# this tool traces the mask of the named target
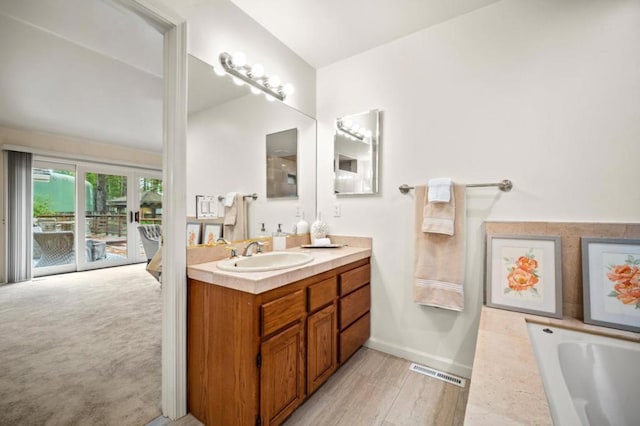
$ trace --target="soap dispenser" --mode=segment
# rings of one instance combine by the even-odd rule
[[[260,237],[266,237],[268,236],[267,233],[265,226],[265,223],[261,223],[261,228],[258,235]]]
[[[282,230],[281,228],[282,224],[278,224],[277,231],[274,233],[273,238],[273,249],[276,250],[285,250],[286,248],[286,235]]]

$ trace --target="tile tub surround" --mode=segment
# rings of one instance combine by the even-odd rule
[[[553,425],[542,381],[528,333],[527,321],[558,327],[566,328],[640,342],[640,334],[585,324],[574,318],[556,319],[531,315],[485,307],[482,308],[470,389],[464,425],[511,424]]]
[[[583,320],[583,296],[581,242],[580,237],[632,238],[640,238],[640,223],[596,223],[578,222],[574,223],[566,222],[485,222],[485,230],[488,235],[495,234],[518,235],[557,235],[561,237],[563,296],[563,316]]]
[[[300,247],[288,249],[287,251],[305,252],[311,254],[314,258],[312,262],[298,267],[262,272],[228,272],[217,268],[217,263],[226,259],[188,266],[187,271],[188,277],[197,280],[255,294],[259,294],[302,279],[363,259],[371,257],[371,247],[355,247],[350,245],[344,247],[332,249],[305,249]]]

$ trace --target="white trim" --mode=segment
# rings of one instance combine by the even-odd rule
[[[187,101],[186,87],[187,53],[187,22],[157,0],[114,0],[145,19],[164,34],[163,71],[164,102],[163,161],[163,187],[164,191],[163,212],[163,258],[171,260],[163,262],[162,283],[162,410],[164,416],[175,419],[186,415],[186,239],[185,231],[186,223],[186,149]]]
[[[469,365],[461,364],[450,359],[433,355],[415,350],[404,346],[400,346],[392,343],[382,341],[371,337],[364,346],[383,352],[417,363],[421,364],[466,378],[471,378],[472,367]]]
[[[164,260],[162,275],[163,288],[162,385],[162,398],[163,414],[173,420],[186,414],[186,319],[187,315],[186,248],[186,126],[187,119],[186,84],[187,60],[186,46],[187,36],[187,25],[184,21],[166,33],[164,54],[165,62],[164,74],[165,100],[163,167],[164,202],[163,207],[163,232],[164,242],[162,256]]]
[[[51,161],[60,160],[61,162],[68,161],[82,162],[83,161],[95,164],[102,164],[110,166],[125,166],[154,171],[161,171],[160,167],[123,160],[112,160],[83,154],[64,152],[54,151],[33,147],[10,144],[5,144],[0,148],[5,151],[14,151],[30,153],[43,157],[48,157],[47,161]]]

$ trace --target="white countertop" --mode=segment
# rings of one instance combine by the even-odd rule
[[[217,264],[228,259],[187,266],[187,274],[189,278],[254,294],[259,294],[348,264],[371,256],[371,248],[345,246],[338,248],[315,248],[311,249],[299,248],[289,249],[285,251],[301,252],[308,253],[313,256],[313,261],[304,265],[296,267],[271,271],[255,272],[227,272],[218,268]]]

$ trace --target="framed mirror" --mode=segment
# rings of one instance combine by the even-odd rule
[[[297,181],[298,170],[297,159],[298,130],[294,128],[267,135],[266,138],[266,168],[267,198],[298,198]]]
[[[260,224],[264,222],[268,236],[275,231],[278,223],[283,224],[282,229],[289,233],[300,218],[295,215],[304,213],[306,218],[316,217],[316,120],[282,102],[268,99],[263,94],[253,94],[247,85],[236,85],[229,76],[219,76],[215,74],[211,65],[189,54],[188,63],[188,117],[187,140],[187,200],[195,200],[196,195],[213,196],[216,200],[230,192],[249,194],[257,193],[257,199],[247,199],[246,208],[247,238],[254,238],[260,235]],[[267,162],[265,158],[265,139],[282,139],[282,146],[274,147],[272,154],[283,159],[296,155],[295,167],[288,168],[286,175],[287,190],[282,196],[273,198],[267,192]],[[196,217],[196,202],[188,202],[187,207],[187,216]],[[218,216],[223,216],[224,206],[218,203]]]
[[[334,193],[339,196],[378,194],[379,132],[379,110],[375,109],[364,113],[345,116],[337,119],[334,138]]]

